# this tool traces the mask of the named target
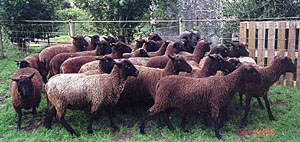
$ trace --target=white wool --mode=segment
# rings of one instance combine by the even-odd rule
[[[249,57],[242,57],[238,58],[241,63],[250,63],[257,64],[255,60],[253,58]]]

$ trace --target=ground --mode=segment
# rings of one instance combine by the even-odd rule
[[[190,131],[189,133],[184,133],[179,126],[182,113],[178,112],[174,112],[171,116],[171,120],[176,129],[174,132],[165,127],[160,131],[152,120],[148,123],[145,130],[145,135],[139,134],[139,129],[140,121],[143,116],[145,111],[142,109],[138,109],[133,112],[131,110],[123,111],[116,111],[115,123],[120,127],[120,131],[114,132],[110,127],[108,118],[106,113],[102,113],[100,119],[95,121],[93,126],[94,130],[94,134],[88,134],[86,129],[88,124],[89,113],[82,111],[77,111],[67,110],[66,119],[75,130],[82,135],[79,137],[72,137],[60,124],[55,122],[51,130],[47,130],[43,125],[46,104],[44,91],[42,95],[42,101],[38,109],[38,113],[34,118],[29,111],[24,111],[22,122],[21,130],[16,130],[17,115],[12,107],[10,93],[8,89],[9,78],[16,69],[15,60],[22,59],[28,55],[41,51],[43,47],[30,48],[29,53],[22,53],[13,48],[5,48],[5,54],[6,58],[0,60],[0,141],[58,141],[136,141],[218,141],[215,137],[213,127],[207,127],[202,124],[201,114],[190,115],[187,127]],[[268,95],[270,99],[272,111],[275,117],[276,121],[270,121],[266,111],[260,109],[255,98],[251,103],[251,110],[248,118],[249,122],[248,126],[245,128],[239,128],[243,113],[243,109],[238,109],[238,95],[236,95],[229,108],[230,120],[220,131],[225,141],[299,141],[300,137],[300,91],[297,87],[277,86],[272,86]]]

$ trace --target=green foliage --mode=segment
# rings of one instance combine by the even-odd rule
[[[86,15],[83,10],[79,9],[73,9],[69,8],[67,9],[59,10],[57,11],[58,19],[61,20],[66,20],[64,21],[71,20],[85,20],[89,17],[86,17]]]
[[[59,2],[62,0],[54,0],[47,2],[44,0],[2,0],[0,3],[0,19],[2,20],[1,25],[4,29],[5,34],[7,35],[11,42],[14,42],[18,44],[18,46],[22,47],[26,46],[25,43],[29,41],[33,41],[36,39],[47,39],[53,36],[50,32],[57,30],[56,26],[51,25],[39,24],[34,24],[27,22],[21,20],[51,20],[55,19],[55,12],[58,7],[60,7]]]

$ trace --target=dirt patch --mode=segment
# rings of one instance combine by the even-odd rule
[[[5,100],[9,97],[6,93],[2,93],[1,95],[0,93],[0,105],[1,107],[4,103],[5,105]]]
[[[280,106],[285,107],[286,105],[286,103],[280,100],[278,100],[274,102],[273,105],[278,106]]]
[[[42,120],[43,116],[43,111],[39,111],[37,115],[29,121],[27,122],[26,123],[24,127],[24,131],[30,133],[34,130],[38,128],[43,125],[43,118]],[[29,115],[31,114],[29,114],[24,117],[30,117]]]
[[[123,140],[128,139],[132,137],[134,133],[135,132],[131,130],[127,130],[129,131],[126,131],[120,134],[116,135],[115,140],[116,141],[118,142]]]
[[[262,129],[258,128],[260,129],[249,130],[240,128],[238,129],[237,129],[235,133],[240,137],[244,138],[248,136],[253,136],[259,138],[263,137],[264,136],[275,136],[276,134],[275,129],[273,128],[266,128]]]

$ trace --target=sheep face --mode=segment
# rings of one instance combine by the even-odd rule
[[[33,87],[31,79],[32,79],[35,73],[33,73],[33,74],[27,77],[25,76],[19,76],[21,77],[17,79],[11,78],[11,80],[17,82],[18,90],[19,94],[24,97],[25,97],[29,96],[33,94]]]
[[[293,63],[291,58],[287,57],[278,57],[278,61],[279,59],[281,61],[283,66],[282,69],[284,69],[284,72],[288,72],[295,73],[296,71],[296,65],[294,64]]]
[[[108,41],[110,44],[115,43],[118,41],[113,37],[109,36],[108,37],[104,37],[104,40]]]
[[[243,71],[244,79],[243,77],[244,81],[246,81],[248,83],[252,83],[261,84],[263,80],[262,77],[255,68],[251,65],[244,65],[240,67],[243,67],[244,66]]]
[[[210,45],[213,43],[209,42],[205,42],[203,46],[203,51],[206,52],[210,51]]]
[[[122,42],[117,42],[119,43],[113,44],[113,45],[116,50],[120,52],[118,53],[123,53],[121,54],[126,53],[131,53],[132,51],[132,49]]]
[[[158,41],[163,39],[158,35],[159,34],[154,33],[153,33],[149,36],[148,40]]]
[[[227,61],[231,64],[230,70],[229,68],[229,72],[232,72],[240,66],[243,64],[238,60],[240,59],[235,58],[231,58]]]
[[[247,46],[247,44],[241,43],[232,43],[232,47],[230,49],[231,57],[237,57],[237,58],[241,56],[249,56],[249,53],[246,48]]]
[[[149,57],[148,53],[143,49],[139,49],[138,53],[139,51],[139,57]]]
[[[142,47],[145,49],[149,52],[153,52],[158,50],[160,47],[154,42],[156,41],[150,40],[149,41],[145,41],[144,46],[146,47]]]
[[[122,76],[126,79],[128,76],[132,76],[137,77],[139,73],[139,72],[129,60],[124,60],[120,63],[115,63],[115,65],[116,65],[120,68],[122,68],[122,71],[124,76]]]
[[[213,55],[209,55],[207,56],[211,59],[212,63],[212,67],[216,69],[214,70],[220,70],[224,72],[226,73],[224,74],[227,74],[233,71],[235,68],[233,70],[233,65],[228,61],[227,61],[218,54],[211,54]]]
[[[121,42],[126,43],[126,37],[122,35],[119,35],[118,37],[118,41],[116,42]]]
[[[186,72],[191,73],[192,69],[190,65],[187,63],[183,57],[175,56],[171,57],[173,56],[168,55],[169,59],[170,58],[174,65],[174,71],[177,73],[182,72]]]
[[[20,61],[15,61],[17,64],[18,69],[25,68],[30,66],[29,62],[28,62],[24,60],[18,60]]]
[[[83,36],[75,36],[77,37],[72,37],[75,42],[76,45],[79,50],[82,51],[84,50],[85,49],[83,48],[88,46],[88,42],[85,40]]]
[[[142,47],[145,42],[145,40],[143,39],[138,39],[140,40],[136,40],[136,45],[137,49],[142,48]]]
[[[185,50],[184,49],[183,44],[182,42],[175,42],[173,46],[174,53],[177,54],[181,51]]]
[[[112,70],[116,62],[115,62],[113,58],[105,56],[104,58],[96,59],[97,60],[101,61],[99,62],[99,66],[102,70],[103,72],[109,74]]]
[[[112,50],[110,45],[109,42],[105,41],[101,41],[100,43],[97,43],[96,49],[96,53],[99,57],[99,55],[103,55],[112,53]]]
[[[96,44],[100,42],[99,37],[98,35],[93,35],[95,36],[89,36],[87,37],[91,38],[91,44],[94,46],[92,47],[96,47],[98,45]]]
[[[221,44],[219,44],[215,46],[214,49],[213,48],[210,54],[220,54],[223,58],[228,57],[232,56],[231,55],[230,50],[228,48]]]

